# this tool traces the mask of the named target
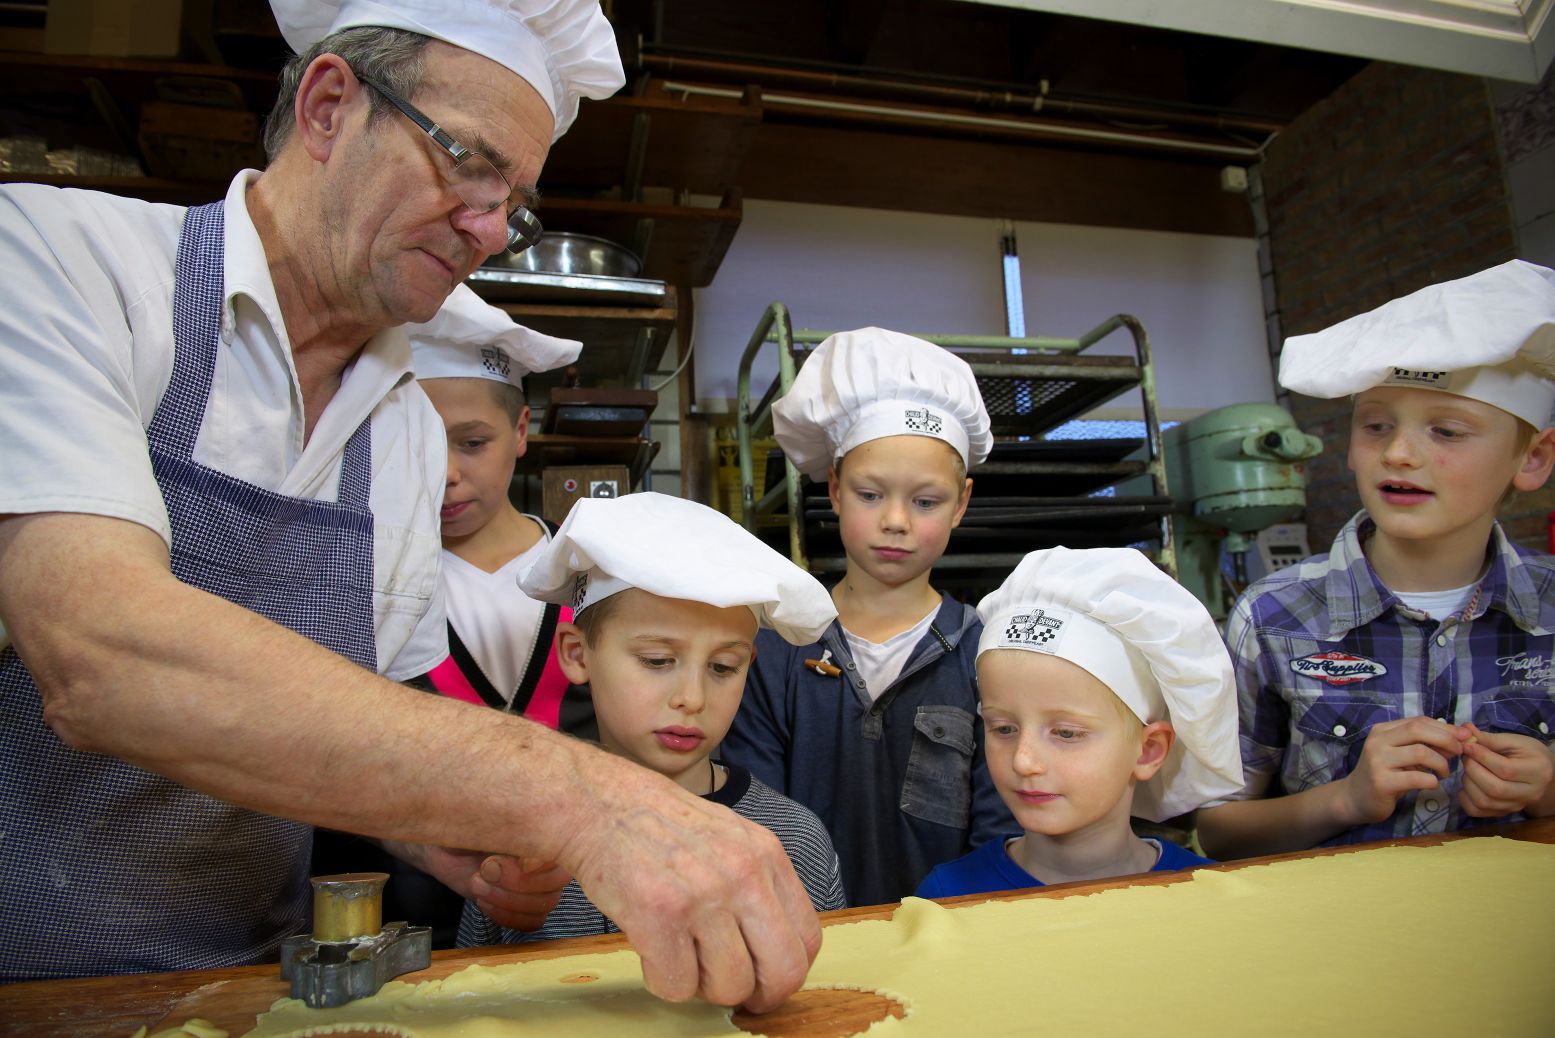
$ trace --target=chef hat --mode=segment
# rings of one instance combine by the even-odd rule
[[[530,83],[546,103],[556,119],[553,140],[560,137],[575,119],[581,97],[597,99],[611,96],[625,84],[624,72],[613,31],[596,0],[272,0],[272,7],[286,42],[299,53],[333,33],[347,28],[368,26],[404,29],[444,41],[496,61]]]
[[[1051,654],[1078,665],[1108,686],[1141,722],[1170,721],[1176,737],[1166,761],[1153,778],[1135,787],[1132,814],[1159,822],[1239,790],[1244,782],[1239,750],[1237,697],[1231,663],[1211,616],[1195,597],[1134,548],[1071,549],[1059,547],[1028,553],[999,589],[982,599],[977,610],[984,625],[977,655],[993,649],[1017,649]]]
[[[576,614],[620,591],[637,588],[662,597],[700,602],[722,608],[747,606],[762,627],[770,627],[793,645],[816,642],[838,614],[828,593],[816,579],[720,512],[699,503],[645,491],[613,499],[585,498],[578,500],[520,584],[530,598],[571,606]]]
[[[956,449],[969,469],[987,458],[992,446],[989,418],[969,364],[946,349],[902,333],[872,327],[829,335],[803,364],[787,394],[773,405],[774,432],[783,452],[796,467],[816,481],[825,479],[830,465],[855,447],[872,440],[895,435],[922,435],[941,439]]]
[[[1555,271],[1515,259],[1461,279],[1429,286],[1317,333],[1287,338],[1280,360],[1280,383],[1290,390],[1325,399],[1353,394],[1378,386],[1402,386],[1443,391],[1491,404],[1540,429],[1549,425],[1555,389]]]
[[[548,336],[516,324],[506,312],[483,301],[474,291],[464,284],[458,285],[431,321],[405,326],[411,342],[414,372],[419,380],[453,377],[483,378],[508,383],[522,389],[521,377],[532,373],[550,370],[575,361],[583,347],[581,342]]]

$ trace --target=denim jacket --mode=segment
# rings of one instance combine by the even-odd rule
[[[839,623],[834,622],[817,643],[795,648],[767,629],[760,632],[741,707],[721,749],[723,759],[746,767],[761,780],[813,810],[829,828],[840,862],[850,905],[884,904],[911,894],[933,866],[959,857],[984,842],[1017,828],[992,783],[985,761],[975,673],[975,656],[981,625],[973,608],[944,595],[936,617],[893,684],[872,701],[856,666]],[[804,662],[821,659],[826,651],[842,674],[828,677]]]

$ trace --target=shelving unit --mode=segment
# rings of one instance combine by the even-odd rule
[[[667,94],[650,81],[640,94],[584,102],[574,126],[555,146],[540,179],[545,200],[539,213],[547,228],[596,235],[627,245],[644,260],[643,277],[699,288],[711,282],[741,222],[741,198],[734,179],[762,115],[756,96],[737,99],[688,99]],[[84,141],[139,157],[135,134],[141,106],[170,90],[264,117],[275,103],[278,71],[165,60],[0,52],[0,106],[17,110],[37,102],[70,114],[49,133],[51,148]],[[125,177],[85,177],[14,173],[0,175],[0,183],[31,182],[91,189],[174,204],[197,204],[220,198],[226,181]],[[646,200],[652,187],[666,188],[670,201]],[[692,194],[718,198],[716,205],[692,204]]]
[[[1174,576],[1176,563],[1171,514],[1147,332],[1135,317],[1118,313],[1077,338],[920,335],[924,339],[957,352],[971,366],[990,415],[995,443],[990,459],[971,472],[975,489],[967,512],[936,568],[935,585],[974,590],[990,589],[1030,551],[1051,546],[1091,547],[1148,544],[1157,563]],[[832,332],[792,328],[787,308],[776,302],[766,310],[741,359],[737,416],[744,524],[755,533],[772,535],[763,517],[780,515],[790,557],[816,574],[840,574],[846,567],[836,518],[823,485],[808,481],[785,459],[768,456],[766,486],[755,487],[753,442],[772,433],[771,405],[787,392],[807,355]],[[1130,391],[1138,391],[1147,435],[1142,439],[1050,440],[1041,436],[1062,423]],[[779,375],[761,398],[753,401],[750,382],[753,362],[769,343],[777,347]],[[1133,336],[1135,357],[1085,357],[1078,354],[1120,329]],[[1150,493],[1122,496],[1104,492],[1129,479],[1143,479]]]

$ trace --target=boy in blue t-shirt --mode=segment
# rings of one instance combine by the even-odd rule
[[[1211,617],[1198,601],[1139,552],[1125,547],[1081,550],[1057,548],[1029,553],[999,589],[983,599],[977,611],[984,625],[976,656],[990,774],[1022,832],[986,843],[966,856],[936,867],[917,888],[916,896],[938,898],[1187,868],[1211,862],[1174,844],[1135,836],[1130,816],[1164,822],[1240,787],[1243,776],[1235,742],[1236,700],[1230,662]]]

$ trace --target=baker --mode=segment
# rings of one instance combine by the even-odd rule
[[[15,979],[231,966],[273,960],[282,937],[305,927],[310,826],[323,825],[395,841],[493,852],[497,875],[517,856],[559,863],[634,941],[649,989],[664,997],[771,1008],[799,986],[821,941],[816,915],[775,837],[639,768],[522,719],[410,690],[394,680],[425,672],[447,653],[436,569],[445,451],[440,419],[412,378],[404,322],[426,321],[484,258],[534,236],[534,186],[551,143],[573,120],[580,97],[608,97],[625,81],[612,31],[594,0],[276,0],[278,22],[300,56],[288,65],[266,133],[269,168],[237,175],[224,200],[191,210],[29,184],[0,189],[0,660],[0,973]],[[481,878],[481,855],[445,855],[445,880],[465,894],[522,905],[522,882]]]

